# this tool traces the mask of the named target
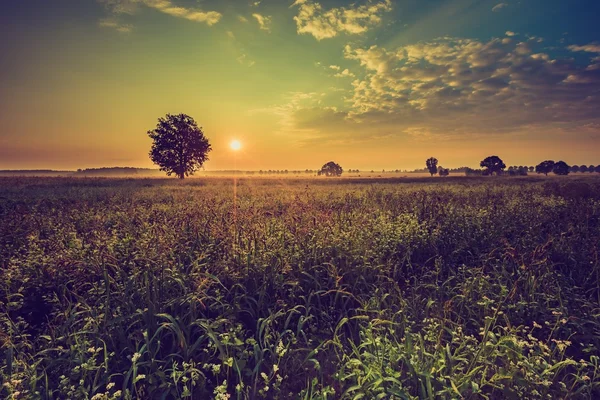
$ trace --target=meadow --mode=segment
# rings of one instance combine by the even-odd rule
[[[19,399],[458,399],[600,399],[600,177],[529,177],[478,177],[366,179],[238,179],[235,199],[231,178],[194,179],[0,178],[0,398]]]

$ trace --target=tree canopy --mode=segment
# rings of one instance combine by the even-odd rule
[[[559,175],[568,175],[570,170],[570,168],[568,164],[567,164],[563,161],[557,161],[553,166],[553,170],[554,174]]]
[[[495,156],[490,156],[481,161],[480,167],[486,168],[488,174],[491,175],[495,173],[498,174],[507,167],[504,163],[499,157],[494,155]]]
[[[548,175],[548,173],[552,172],[555,164],[556,163],[552,160],[547,160],[542,162],[536,166],[536,173],[542,173],[546,175]]]
[[[438,160],[434,157],[432,157],[426,160],[426,166],[431,176],[435,175],[438,171],[437,164],[438,166]]]
[[[337,176],[341,176],[343,172],[343,171],[342,167],[338,164],[332,161],[329,162],[325,164],[324,164],[322,168],[318,171],[318,175],[324,175],[328,177]]]
[[[168,175],[175,174],[181,179],[197,171],[208,159],[208,154],[211,150],[211,146],[207,138],[205,137],[201,127],[198,127],[193,118],[185,114],[179,114],[175,115],[167,114],[166,117],[159,118],[155,129],[148,131],[148,135],[154,140],[149,155],[152,161],[160,167],[160,170],[165,171]]]

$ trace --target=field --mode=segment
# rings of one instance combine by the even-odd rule
[[[515,399],[600,398],[600,177],[486,177],[363,179],[239,179],[235,197],[231,178],[188,179],[0,178],[0,398],[55,399],[402,399]]]

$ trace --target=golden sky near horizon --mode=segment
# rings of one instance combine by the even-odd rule
[[[435,156],[444,167],[477,166],[482,159],[495,153],[509,165],[534,165],[545,159],[564,160],[570,164],[600,164],[600,32],[594,17],[600,13],[600,5],[594,2],[531,1],[435,0],[427,4],[410,0],[341,1],[337,0],[244,1],[152,0],[28,0],[0,4],[0,169],[70,169],[112,166],[153,167],[148,155],[151,143],[146,132],[154,128],[158,118],[168,113],[189,113],[213,144],[206,170],[238,169],[315,169],[334,159],[346,169],[379,170],[424,168],[427,157]],[[235,156],[229,143],[235,139],[243,144]]]

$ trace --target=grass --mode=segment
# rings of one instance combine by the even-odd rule
[[[593,177],[539,178],[502,178],[406,179],[240,179],[235,210],[231,180],[214,178],[198,180],[33,178],[0,178],[0,398],[60,399],[263,399],[496,399],[598,398],[600,394],[600,263],[600,180]]]

